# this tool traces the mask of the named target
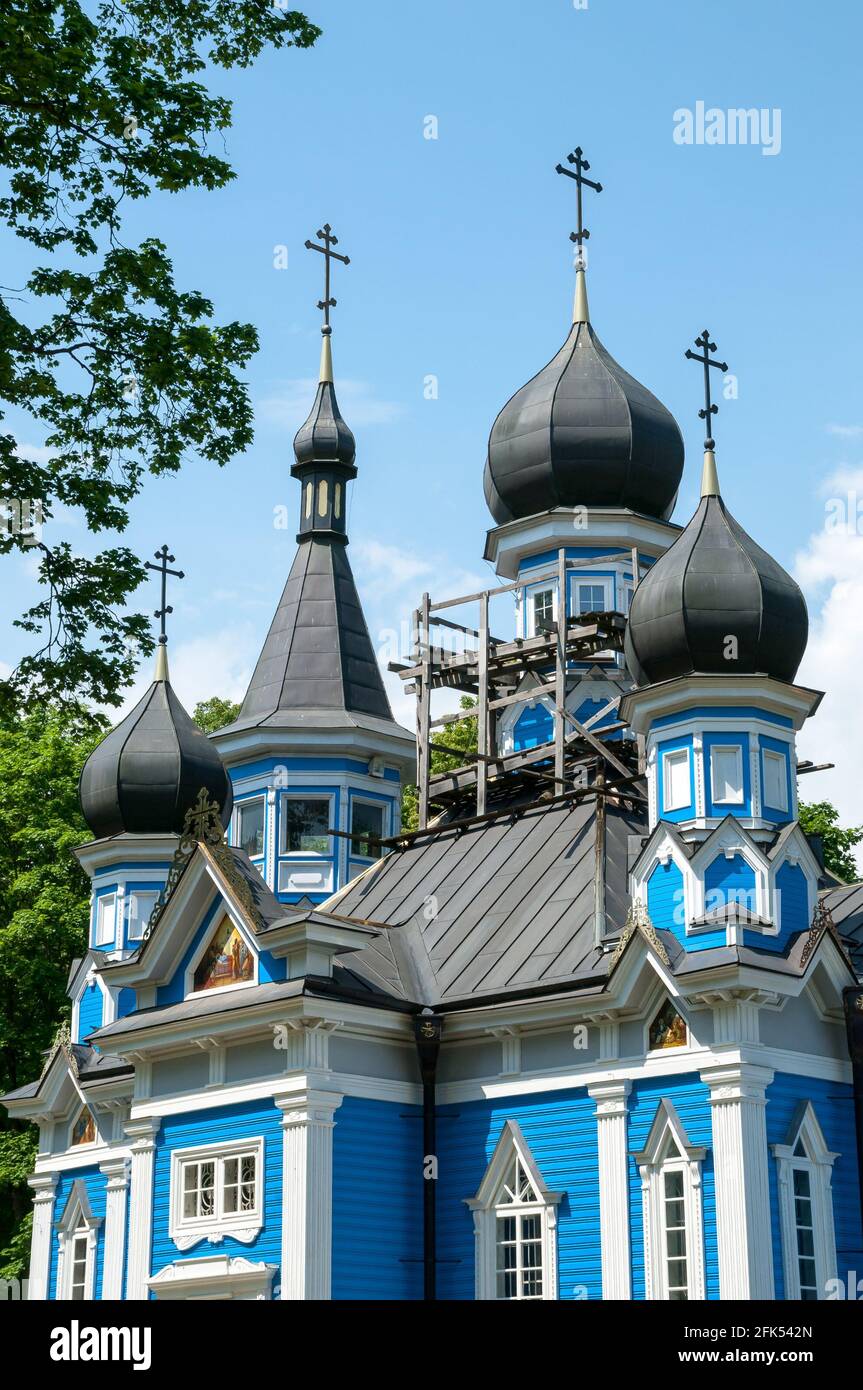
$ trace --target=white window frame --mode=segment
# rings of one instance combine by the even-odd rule
[[[801,1169],[809,1172],[813,1225],[816,1284],[820,1301],[826,1299],[828,1282],[837,1278],[837,1262],[832,1187],[832,1171],[834,1162],[840,1156],[828,1149],[811,1100],[798,1105],[784,1144],[774,1144],[772,1148],[777,1167],[785,1294],[785,1300],[799,1301],[801,1297],[795,1199],[793,1188],[794,1169]],[[795,1157],[794,1150],[801,1139],[807,1154],[806,1158]]]
[[[125,937],[128,942],[139,942],[143,939],[145,930],[159,897],[159,889],[155,886],[151,888],[135,888],[127,891],[124,897],[123,910]],[[134,935],[131,929],[132,915],[132,904],[137,902],[139,898],[153,899],[149,911],[143,918],[139,913],[137,920],[139,924],[139,933]]]
[[[552,596],[552,621],[557,622],[559,607],[558,603],[557,582],[551,579],[545,581],[538,581],[525,588],[525,632],[527,637],[534,637],[538,635],[535,616],[535,599],[537,595],[550,592]]]
[[[710,748],[710,801],[712,805],[733,806],[742,806],[745,802],[745,788],[742,745],[735,744],[712,744]],[[717,796],[716,754],[733,754],[735,759],[735,780],[739,781],[740,790],[739,795],[727,797]]]
[[[685,1216],[688,1302],[706,1299],[701,1168],[706,1154],[706,1148],[691,1145],[673,1104],[666,1097],[658,1106],[645,1149],[634,1156],[641,1176],[644,1245],[645,1297],[649,1300],[669,1300],[669,1290],[665,1219],[665,1175],[669,1172],[681,1172],[683,1179],[683,1197]]]
[[[787,812],[789,808],[788,803],[788,762],[786,755],[774,749],[762,748],[762,800],[763,806],[776,811]],[[780,798],[774,801],[768,798],[767,791],[767,766],[778,767],[779,771]]]
[[[685,810],[692,805],[692,779],[691,756],[692,751],[688,746],[662,751],[662,805],[663,812],[671,812],[679,810]],[[676,804],[671,804],[671,783],[669,775],[669,763],[673,760],[679,760],[685,757],[686,777],[686,800]]]
[[[612,578],[608,576],[581,574],[571,580],[570,584],[571,602],[571,617],[574,622],[580,615],[579,592],[582,586],[600,587],[603,591],[603,606],[601,610],[592,609],[589,611],[612,611],[613,604],[614,582]]]
[[[96,899],[94,943],[98,947],[108,946],[116,943],[117,933],[117,915],[118,893],[114,890],[100,894]],[[106,935],[104,925],[107,914],[106,910],[109,903],[113,913],[113,924],[110,933]]]
[[[328,847],[326,851],[292,850],[287,847],[287,818],[285,807],[289,801],[318,801],[328,803],[328,817],[329,827],[333,826],[333,820],[335,799],[333,793],[297,790],[290,792],[283,792],[279,821],[279,854],[281,858],[319,860],[329,858],[333,856],[332,836],[328,836]]]
[[[57,1223],[58,1241],[57,1299],[67,1301],[71,1299],[75,1267],[74,1253],[76,1240],[86,1239],[83,1301],[94,1300],[98,1231],[102,1221],[93,1216],[86,1185],[81,1178],[73,1183],[61,1220]]]
[[[260,1136],[244,1140],[233,1140],[171,1151],[169,1237],[179,1249],[186,1250],[204,1240],[217,1245],[227,1236],[242,1243],[251,1243],[263,1227],[265,1173],[264,1168],[264,1138]],[[252,1211],[229,1213],[224,1212],[225,1164],[232,1159],[242,1160],[251,1156],[256,1160],[256,1181],[255,1206]],[[212,1215],[190,1218],[183,1215],[184,1177],[187,1166],[208,1162],[215,1166],[215,1209]]]
[[[376,862],[375,857],[362,855],[354,850],[353,825],[353,808],[358,804],[367,805],[381,812],[381,838],[385,838],[389,832],[390,804],[385,802],[377,800],[371,797],[353,794],[350,798],[349,810],[350,818],[349,833],[352,837],[349,841],[349,858],[367,863]],[[377,857],[382,858],[385,850],[381,849],[381,854]]]
[[[263,846],[260,852],[249,856],[252,862],[265,858],[266,852],[267,824],[267,797],[263,794],[248,797],[234,804],[234,822],[232,839],[234,846],[242,849],[240,829],[242,814],[244,810],[260,803],[263,809]]]
[[[507,1120],[476,1197],[464,1200],[473,1213],[476,1241],[475,1293],[478,1301],[522,1301],[520,1290],[515,1300],[499,1300],[497,1290],[498,1225],[502,1215],[517,1218],[517,1228],[523,1216],[540,1216],[542,1292],[534,1301],[552,1301],[558,1299],[557,1242],[557,1209],[562,1193],[549,1191],[516,1122]],[[514,1158],[518,1158],[532,1186],[537,1200],[523,1203],[500,1202],[501,1189]]]

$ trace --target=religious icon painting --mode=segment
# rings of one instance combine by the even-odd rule
[[[85,1107],[81,1111],[72,1129],[71,1146],[77,1146],[94,1142],[96,1138],[96,1131],[94,1117],[90,1110]]]
[[[195,992],[221,988],[251,981],[254,974],[254,958],[242,936],[229,917],[224,915],[215,931],[208,946],[195,971],[193,988]]]
[[[652,1022],[649,1032],[649,1049],[656,1050],[685,1046],[688,1040],[688,1034],[686,1022],[670,1000],[666,1000]]]

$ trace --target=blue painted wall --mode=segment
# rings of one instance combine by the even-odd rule
[[[54,1213],[55,1224],[62,1221],[75,1180],[85,1181],[92,1215],[103,1223],[98,1229],[94,1289],[94,1299],[99,1299],[101,1294],[104,1254],[104,1222],[106,1206],[106,1180],[97,1165],[76,1169],[60,1175],[56,1189]],[[57,1299],[57,1283],[59,1248],[59,1233],[54,1229],[52,1233],[51,1254],[49,1277],[49,1298]]]
[[[700,938],[695,938],[693,944],[686,938],[683,876],[682,871],[673,860],[668,860],[666,864],[658,863],[653,870],[647,882],[647,910],[653,925],[659,930],[670,930],[684,946],[697,945]]]
[[[800,1101],[811,1100],[828,1148],[839,1155],[834,1164],[832,1182],[838,1277],[845,1280],[850,1270],[863,1272],[863,1233],[861,1227],[852,1090],[851,1085],[782,1073],[778,1073],[767,1091],[766,1123],[768,1144],[785,1144],[795,1111]],[[776,1299],[785,1297],[776,1160],[770,1152],[769,1169],[774,1271]]]
[[[86,987],[80,1001],[78,1020],[78,1037],[74,1040],[80,1042],[85,1041],[90,1033],[102,1026],[103,1019],[104,997],[101,989],[95,981]]]
[[[418,1107],[346,1096],[334,1117],[333,1154],[333,1236],[332,1299],[391,1300],[417,1300],[422,1298],[423,1276],[423,1247],[422,1110]]]
[[[175,1260],[218,1253],[281,1266],[282,1157],[282,1115],[270,1099],[233,1106],[224,1106],[185,1115],[165,1117],[158,1133],[155,1164],[151,1274],[155,1274]],[[260,1137],[264,1136],[264,1224],[253,1242],[246,1244],[227,1237],[214,1247],[205,1240],[185,1251],[180,1251],[169,1237],[170,1159],[173,1150],[205,1144]],[[274,1289],[280,1284],[278,1271],[273,1282]]]
[[[537,703],[535,707],[525,709],[517,720],[513,730],[513,742],[515,750],[532,749],[553,739],[553,715],[543,703]]]
[[[678,1077],[667,1077],[635,1082],[629,1098],[628,1131],[632,1273],[632,1298],[643,1301],[645,1294],[644,1236],[641,1179],[634,1155],[644,1148],[660,1102],[665,1096],[672,1101],[691,1145],[706,1147],[708,1151],[702,1164],[702,1176],[705,1280],[707,1299],[719,1299],[719,1285],[714,1174],[712,1152],[712,1134],[708,1087],[694,1074]]]
[[[516,1120],[549,1189],[564,1193],[558,1208],[558,1296],[564,1301],[586,1296],[594,1300],[602,1297],[597,1142],[595,1104],[582,1089],[441,1107],[437,1126],[440,1173],[438,1196],[438,1297],[449,1300],[473,1300],[475,1285],[473,1217],[464,1200],[476,1195],[506,1119]]]
[[[765,940],[762,944],[773,950],[784,950],[790,937],[799,932],[808,930],[810,923],[808,892],[806,876],[801,866],[785,862],[781,866],[776,876],[776,886],[779,896],[779,918],[780,930],[777,937]]]
[[[735,854],[731,860],[721,853],[707,868],[704,874],[705,898],[705,908],[707,912],[735,902],[752,913],[756,913],[756,878],[754,868],[739,854]]]

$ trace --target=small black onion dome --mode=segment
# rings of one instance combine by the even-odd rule
[[[84,765],[79,783],[79,799],[84,816],[96,839],[124,833],[153,834],[181,833],[187,810],[195,803],[202,787],[220,808],[222,825],[226,827],[233,805],[231,781],[216,748],[190,718],[169,683],[161,647],[156,679],[129,715],[101,741]]]
[[[504,405],[491,430],[484,480],[486,502],[496,522],[502,523],[560,506],[625,508],[665,520],[672,514],[683,470],[684,446],[678,425],[669,411],[609,355],[584,315],[586,321],[574,323],[569,336],[554,358]]]
[[[323,341],[320,380],[310,415],[294,437],[294,450],[296,461],[293,472],[307,464],[335,462],[353,468],[356,452],[355,436],[340,413],[333,382],[332,361],[329,335],[325,334]]]
[[[696,512],[683,532],[638,585],[631,603],[625,639],[626,660],[633,678],[642,686],[695,673],[731,675],[762,674],[788,683],[794,680],[808,641],[808,617],[804,596],[795,581],[737,523],[718,494],[718,485],[710,495],[703,496]],[[737,638],[737,660],[727,659],[730,636]],[[715,466],[711,453],[707,457],[715,481]]]

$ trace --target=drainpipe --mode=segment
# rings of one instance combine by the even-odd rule
[[[861,1220],[863,1220],[863,987],[850,987],[843,991],[848,1047],[852,1065],[852,1072],[858,1175],[860,1194]]]
[[[442,1032],[442,1017],[426,1007],[415,1020],[415,1037],[423,1089],[423,1235],[424,1301],[436,1301],[436,1185],[438,1174],[438,1163],[436,1151],[436,1072]]]

